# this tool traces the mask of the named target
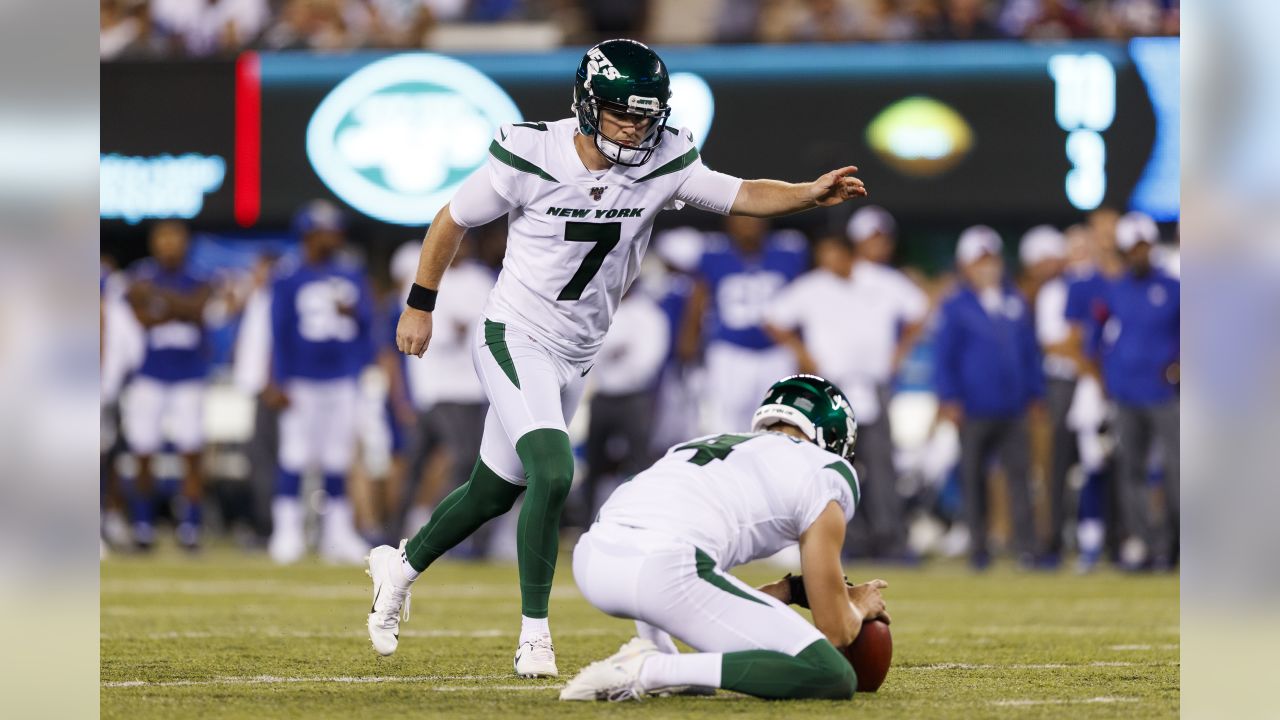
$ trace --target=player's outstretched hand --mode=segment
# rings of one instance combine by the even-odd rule
[[[866,197],[868,193],[862,180],[852,175],[859,169],[855,166],[846,166],[822,175],[810,185],[811,196],[817,206],[824,207],[836,205],[857,197]]]
[[[425,353],[432,335],[432,314],[427,312],[407,307],[402,313],[399,320],[396,333],[397,348],[403,353],[420,357]]]
[[[881,594],[881,590],[888,587],[888,583],[880,579],[874,579],[869,582],[849,587],[848,591],[850,602],[860,611],[864,621],[879,619],[889,624],[890,619],[887,613],[884,600]]]

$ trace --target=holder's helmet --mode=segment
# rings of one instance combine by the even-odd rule
[[[630,167],[644,165],[661,143],[669,114],[670,82],[665,63],[643,43],[626,39],[606,40],[587,51],[577,69],[572,108],[578,119],[580,133],[594,137],[596,149],[611,162]],[[606,109],[616,113],[652,119],[644,135],[637,144],[630,144],[607,137],[600,131],[601,111]]]
[[[782,379],[772,385],[762,403],[752,417],[752,431],[759,431],[779,422],[795,426],[820,447],[852,461],[857,435],[857,424],[847,398],[836,385],[816,375],[796,374]]]

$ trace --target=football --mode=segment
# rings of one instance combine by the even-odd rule
[[[892,657],[892,640],[889,625],[880,620],[872,620],[864,623],[856,639],[843,653],[854,669],[857,677],[857,692],[875,692],[882,685],[890,668]]]

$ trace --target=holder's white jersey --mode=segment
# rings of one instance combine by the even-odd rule
[[[769,556],[794,543],[832,501],[839,503],[847,522],[852,518],[860,495],[856,472],[847,461],[810,443],[776,432],[708,436],[672,447],[662,459],[618,488],[601,509],[598,521],[656,531],[691,544],[709,554],[724,569]]]
[[[576,363],[588,360],[598,351],[623,293],[637,277],[658,211],[679,208],[686,204],[727,215],[743,181],[705,168],[689,131],[666,128],[662,142],[647,163],[638,167],[615,165],[600,174],[586,169],[573,146],[578,121],[572,118],[549,123],[522,123],[502,126],[492,142],[488,162],[463,183],[450,205],[453,220],[464,227],[479,225],[508,213],[508,243],[501,273],[485,309],[486,318],[513,326],[546,343],[547,348]]]

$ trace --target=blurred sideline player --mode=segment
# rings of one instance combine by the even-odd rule
[[[468,461],[479,454],[488,402],[472,362],[470,341],[474,328],[482,321],[485,302],[494,285],[493,271],[473,258],[474,243],[462,243],[441,279],[441,295],[433,313],[435,329],[431,345],[422,357],[399,355],[407,389],[418,416],[408,439],[407,485],[413,495],[404,525],[412,531],[425,525],[444,493],[466,482],[469,472]],[[396,320],[415,278],[422,242],[416,241],[402,245],[392,260],[393,277],[401,285]],[[483,542],[472,550],[484,552]]]
[[[586,447],[587,474],[582,487],[582,512],[576,520],[576,527],[587,528],[594,518],[601,487],[610,480],[616,481],[640,472],[653,457],[650,453],[650,440],[655,414],[655,390],[668,352],[670,333],[667,317],[640,285],[634,285],[623,297],[615,314],[612,327],[599,351],[591,400]]]
[[[1084,353],[1079,330],[1068,316],[1067,307],[1073,282],[1094,272],[1096,247],[1094,234],[1086,224],[1069,226],[1064,232],[1066,263],[1061,277],[1043,287],[1037,306],[1038,332],[1047,354],[1058,354],[1074,362],[1076,371],[1064,423],[1074,442],[1071,462],[1078,462],[1084,478],[1076,506],[1077,571],[1088,573],[1100,560],[1106,535],[1105,518],[1107,485],[1104,474],[1110,447],[1104,435],[1103,424],[1106,418],[1105,400],[1092,362]],[[1053,552],[1062,539],[1051,536],[1049,551]],[[1056,524],[1059,516],[1050,515]]]
[[[888,211],[878,205],[869,205],[858,209],[852,214],[846,226],[846,236],[856,245],[858,256],[862,259],[878,265],[890,267],[897,242],[897,222]]]
[[[1176,560],[1180,505],[1179,427],[1180,283],[1152,263],[1152,251],[1160,237],[1155,221],[1142,213],[1132,212],[1122,217],[1116,227],[1117,246],[1124,260],[1127,272],[1110,282],[1103,299],[1107,317],[1102,330],[1101,361],[1106,390],[1115,403],[1119,493],[1129,542],[1140,548],[1124,561],[1130,567],[1170,568]],[[1149,493],[1148,462],[1156,440],[1163,463],[1163,503],[1157,512]]]
[[[699,433],[699,419],[696,412],[691,412],[688,398],[700,396],[693,370],[677,360],[678,335],[687,304],[693,292],[695,272],[704,248],[704,239],[701,232],[691,227],[681,227],[656,234],[654,250],[663,272],[657,276],[642,280],[650,285],[650,291],[667,318],[668,332],[667,353],[657,391],[650,448],[652,457],[656,457],[672,444]]]
[[[279,472],[272,507],[273,530],[268,547],[271,558],[282,565],[298,561],[307,550],[304,532],[305,508],[299,496],[304,472],[314,469],[322,472],[327,500],[320,537],[320,553],[326,561],[342,563],[358,563],[369,548],[356,532],[353,511],[346,497],[346,479],[353,461],[356,440],[357,376],[372,361],[372,296],[362,272],[341,261],[337,255],[344,243],[344,222],[339,210],[330,203],[314,200],[295,218],[295,230],[301,240],[301,256],[284,260],[271,286],[270,310],[272,381],[263,392],[265,402],[280,410]]]
[[[133,536],[128,522],[125,492],[118,470],[118,459],[128,449],[121,425],[119,404],[124,383],[141,362],[145,351],[145,332],[126,299],[127,279],[124,273],[116,269],[113,258],[103,256],[100,272],[100,348],[102,425],[101,450],[102,535],[108,545],[116,549],[133,546]]]
[[[122,398],[121,415],[125,438],[138,463],[130,500],[136,545],[147,550],[154,541],[153,458],[167,439],[181,456],[184,468],[178,539],[183,548],[194,549],[198,546],[203,485],[198,457],[203,445],[203,393],[209,366],[204,327],[204,308],[212,290],[206,281],[192,272],[186,265],[189,237],[186,225],[171,220],[158,223],[150,234],[151,257],[140,261],[131,269],[126,299],[146,334],[143,360]]]
[[[935,384],[940,403],[938,415],[959,427],[961,447],[961,476],[970,536],[971,565],[979,571],[988,567],[988,474],[992,460],[998,458],[1005,475],[1014,535],[1013,542],[1022,566],[1033,567],[1039,551],[1029,485],[1030,472],[1028,411],[1040,405],[1044,391],[1040,352],[1027,302],[1005,277],[1000,236],[988,226],[980,225],[967,228],[958,239],[955,262],[964,280],[940,307],[936,346]]]
[[[1124,534],[1118,484],[1115,480],[1115,469],[1107,455],[1111,442],[1107,426],[1111,414],[1103,384],[1099,358],[1102,327],[1107,315],[1105,296],[1109,282],[1124,272],[1123,262],[1116,248],[1116,228],[1120,214],[1109,208],[1100,208],[1089,215],[1087,224],[1069,232],[1069,237],[1078,238],[1088,246],[1089,261],[1076,264],[1068,275],[1065,315],[1071,328],[1070,340],[1081,359],[1081,372],[1067,420],[1080,432],[1080,450],[1087,475],[1081,498],[1082,521],[1078,533],[1081,549],[1078,570],[1090,571],[1102,556],[1103,545],[1113,559],[1118,559]]]
[[[888,418],[888,404],[897,367],[917,337],[929,310],[928,297],[897,270],[861,258],[851,242],[840,236],[821,238],[814,252],[820,256],[819,266],[784,288],[766,312],[766,331],[795,354],[802,371],[816,372],[839,381],[860,421],[857,451],[859,464],[874,481],[864,489],[865,528],[851,528],[851,532],[862,531],[858,549],[880,559],[908,560],[903,502],[897,490],[893,440]]]
[[[637,276],[657,212],[687,204],[717,213],[771,216],[840,203],[867,194],[853,167],[840,168],[806,184],[741,179],[711,171],[701,162],[691,132],[668,127],[670,84],[665,64],[647,46],[630,40],[609,40],[589,49],[578,66],[574,87],[574,117],[548,123],[528,122],[500,127],[491,145],[489,161],[469,178],[432,222],[397,336],[404,352],[421,356],[430,341],[440,280],[466,230],[507,215],[510,233],[502,270],[471,344],[475,367],[491,403],[478,459],[468,483],[445,499],[422,530],[399,552],[387,546],[376,548],[369,561],[376,599],[367,623],[375,650],[385,655],[397,649],[400,613],[411,582],[436,559],[490,519],[508,511],[527,488],[518,524],[517,549],[522,601],[521,631],[514,666],[519,677],[558,675],[547,616],[558,548],[560,518],[575,468],[566,430],[620,298]]]
[[[859,502],[859,482],[850,462],[858,429],[851,408],[840,390],[820,377],[799,374],[774,383],[753,416],[750,433],[709,436],[672,447],[664,458],[616,490],[574,550],[574,577],[589,603],[612,616],[636,619],[638,635],[611,658],[586,666],[561,692],[561,700],[638,700],[648,695],[685,692],[694,688],[723,688],[763,698],[850,699],[856,687],[855,673],[837,648],[846,648],[858,635],[864,619],[887,617],[880,591],[886,584],[879,580],[847,589],[840,560],[846,526]],[[728,573],[731,568],[770,555],[798,541],[800,545],[802,574],[754,589]],[[794,601],[813,610],[814,626],[786,606]],[[679,654],[673,636],[694,648],[695,653]]]
[[[1048,472],[1049,524],[1043,555],[1046,565],[1057,565],[1061,558],[1066,520],[1068,474],[1079,458],[1077,435],[1068,422],[1068,416],[1076,390],[1081,362],[1065,314],[1068,288],[1064,275],[1068,266],[1068,246],[1064,234],[1049,224],[1029,229],[1020,240],[1019,257],[1025,281],[1023,290],[1031,300],[1035,317],[1035,332],[1042,351],[1049,440]],[[1077,241],[1075,251],[1079,256],[1084,250]]]
[[[808,255],[804,236],[796,231],[769,232],[767,221],[758,217],[734,217],[725,220],[725,234],[711,236],[699,263],[697,281],[687,307],[679,341],[679,354],[686,365],[694,362],[706,334],[705,362],[713,428],[745,428],[762,393],[775,378],[794,372],[796,365],[792,352],[776,343],[763,331],[764,312],[780,290],[808,268]],[[703,327],[710,314],[713,323],[709,331]]]
[[[404,356],[395,346],[395,329],[404,297],[393,276],[392,286],[379,296],[374,313],[374,337],[376,352],[376,363],[383,379],[385,392],[376,397],[378,404],[366,419],[361,436],[361,452],[377,454],[384,450],[388,461],[380,481],[371,484],[371,514],[378,528],[376,537],[382,542],[399,536],[406,474],[406,456],[409,440],[408,435],[417,424],[417,417],[404,377]]]

